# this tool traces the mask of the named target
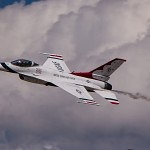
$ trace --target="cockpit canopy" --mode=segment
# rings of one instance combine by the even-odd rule
[[[38,66],[38,64],[29,60],[21,59],[17,59],[19,60],[12,61],[11,64],[21,67],[29,67]]]

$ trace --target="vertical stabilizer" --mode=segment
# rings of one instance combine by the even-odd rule
[[[104,81],[108,81],[110,77],[111,74],[115,72],[113,71],[116,71],[126,60],[118,58],[114,58],[116,59],[112,60],[105,64],[91,71],[92,75],[93,78]]]

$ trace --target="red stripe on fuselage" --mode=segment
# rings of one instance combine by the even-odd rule
[[[93,79],[92,74],[93,73],[87,72],[82,72],[84,73],[80,72],[72,72],[71,74],[78,76],[84,77],[88,78]]]

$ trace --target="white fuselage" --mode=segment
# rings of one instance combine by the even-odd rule
[[[16,66],[8,62],[9,63],[4,63],[7,65],[8,69],[7,68],[5,69],[1,67],[0,68],[2,71],[6,71],[11,72],[12,69],[15,73],[19,74],[21,79],[26,81],[36,83],[38,84],[51,85],[51,81],[55,80],[56,81],[60,82],[62,81],[68,83],[73,83],[77,85],[81,85],[85,87],[89,90],[96,89],[105,89],[107,83],[102,81],[87,78],[78,76],[68,73],[60,72],[52,69],[46,68],[42,66],[26,67],[22,67]],[[45,80],[41,79],[40,76],[44,76]],[[9,70],[10,68],[11,70]]]

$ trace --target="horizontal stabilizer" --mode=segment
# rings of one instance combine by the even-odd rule
[[[93,90],[102,97],[109,101],[110,103],[115,104],[119,104],[119,102],[116,97],[116,96],[112,91],[106,90]]]

